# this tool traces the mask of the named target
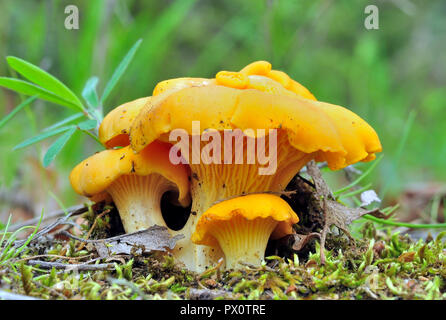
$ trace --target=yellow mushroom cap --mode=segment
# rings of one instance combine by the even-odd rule
[[[192,78],[186,77],[166,80],[157,84],[153,92],[153,97],[169,90],[178,90],[189,87],[197,87],[213,85],[221,85],[241,89],[252,89],[279,94],[290,95],[299,95],[307,99],[316,100],[314,96],[309,90],[299,83],[292,79],[285,73],[281,71],[271,69],[271,63],[264,61],[258,61],[250,64],[244,68],[239,72],[225,71],[221,71],[217,73],[215,79],[199,78]]]
[[[313,94],[305,87],[296,81],[292,79],[285,73],[281,71],[276,70],[272,70],[272,67],[270,63],[266,61],[257,61],[248,65],[241,70],[240,73],[249,76],[255,75],[264,76],[272,79],[276,81],[282,85],[286,89],[295,93],[296,94],[308,99],[316,100]]]
[[[184,88],[164,97],[149,107],[144,107],[132,125],[130,137],[132,148],[138,152],[148,144],[175,129],[183,129],[192,135],[192,121],[200,121],[200,126],[202,131],[209,128],[219,130],[239,128],[243,129],[279,129],[287,132],[289,143],[298,150],[307,153],[316,153],[318,161],[326,161],[331,169],[340,169],[358,161],[371,159],[374,153],[382,151],[378,136],[371,126],[352,112],[342,107],[308,99],[296,95],[292,96],[261,91],[253,89],[239,89],[227,86],[210,84],[206,86]]]
[[[211,79],[203,78],[191,78],[185,77],[183,78],[179,78],[166,80],[159,82],[156,86],[153,91],[153,96],[156,96],[162,93],[170,90],[175,91],[185,88],[190,87],[197,87],[204,86],[215,83],[215,80]]]
[[[178,201],[184,206],[188,206],[190,201],[189,194],[189,176],[188,167],[182,164],[175,165],[170,162],[169,157],[169,152],[171,145],[160,141],[154,141],[138,154],[134,153],[129,146],[119,149],[106,150],[98,153],[90,157],[83,161],[74,168],[70,174],[70,181],[74,190],[79,194],[89,197],[99,194],[106,190],[110,185],[120,177],[126,175],[131,175],[146,176],[153,173],[159,174],[168,180],[172,182],[178,187],[179,195]]]
[[[102,122],[99,128],[99,140],[108,148],[119,146],[123,147],[130,144],[128,135],[131,124],[142,108],[152,97],[144,97],[124,104],[117,107],[108,113]]]
[[[271,236],[272,239],[277,239],[293,232],[292,225],[298,223],[299,220],[296,214],[286,201],[276,195],[268,194],[252,194],[223,201],[214,205],[205,212],[200,218],[196,226],[195,232],[192,234],[191,241],[197,244],[210,246],[214,247],[218,246],[218,242],[213,235],[214,230],[218,227],[221,222],[229,221],[238,217],[242,217],[248,220],[261,219],[267,219],[269,218],[278,223]]]

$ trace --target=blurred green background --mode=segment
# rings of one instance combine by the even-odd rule
[[[387,1],[315,0],[311,1],[283,0],[229,0],[215,1],[193,0],[171,0],[155,1],[127,0],[61,1],[1,0],[0,5],[0,76],[13,76],[4,59],[9,55],[17,56],[41,67],[60,79],[79,96],[88,78],[94,75],[100,77],[99,92],[130,47],[141,37],[143,42],[133,61],[105,106],[106,112],[123,103],[150,94],[158,81],[183,76],[213,77],[218,70],[238,70],[254,60],[269,60],[275,69],[282,70],[311,90],[318,99],[347,107],[361,116],[377,130],[384,148],[384,157],[372,177],[375,188],[391,202],[410,184],[424,182],[440,182],[446,179],[445,161],[446,155],[446,2],[442,0],[420,1],[399,0]],[[41,165],[42,156],[54,138],[21,151],[12,151],[13,146],[36,134],[42,129],[69,115],[71,111],[39,100],[17,116],[0,131],[0,209],[4,211],[16,202],[31,206],[33,210],[58,208],[61,202],[68,207],[82,200],[69,188],[68,175],[74,165],[97,150],[96,142],[80,134],[70,141],[50,168],[44,169]],[[0,119],[9,113],[21,100],[19,94],[0,88]],[[80,15],[79,30],[66,30],[64,7],[70,4],[78,5]],[[373,3],[379,7],[379,30],[368,30],[364,27],[365,7]],[[412,125],[408,122],[409,114],[416,115]]]

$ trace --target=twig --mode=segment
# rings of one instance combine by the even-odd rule
[[[84,263],[86,264],[68,264],[53,262],[49,262],[37,260],[29,260],[28,263],[30,265],[38,265],[40,268],[45,269],[52,269],[52,268],[69,270],[86,271],[109,270],[109,269],[113,268],[113,264],[99,264],[91,265]]]
[[[325,162],[317,164],[318,168],[320,169],[324,168],[328,166],[327,162]],[[307,173],[307,169],[308,170],[306,166],[300,170],[300,173]]]
[[[69,212],[69,214],[64,216],[64,217],[58,219],[58,220],[43,228],[38,232],[36,233],[30,243],[34,241],[43,235],[47,234],[49,232],[55,228],[60,225],[66,224],[69,218],[73,216],[81,214],[86,212],[90,209],[89,208],[84,206],[76,210]],[[18,247],[22,245],[27,241],[25,240],[18,240],[20,241],[15,241],[14,246]]]
[[[88,240],[97,224],[97,221],[106,214],[110,212],[112,210],[108,209],[107,209],[96,217],[93,224],[87,234],[85,240]],[[86,243],[87,242],[82,242],[77,249],[79,251],[83,249]]]
[[[58,259],[75,260],[79,260],[84,258],[91,257],[93,254],[77,257],[70,257],[58,255],[48,254],[44,254],[42,255],[38,255],[30,257],[23,258],[15,261],[15,262],[19,262],[36,259],[37,258],[54,258]]]
[[[14,232],[19,229],[25,226],[29,226],[37,224],[40,218],[41,217],[35,217],[37,218],[30,219],[13,225],[8,228],[8,232]],[[54,219],[65,216],[65,211],[63,210],[58,210],[43,216],[42,222],[45,222],[49,220]],[[84,212],[88,211],[88,207],[87,209],[84,205],[76,205],[78,206],[74,206],[67,209],[68,213],[72,213],[82,209],[84,208],[86,209]]]
[[[120,239],[129,235],[130,234],[124,234],[117,236],[108,238],[92,240],[88,239],[81,238],[74,235],[64,230],[60,232],[57,233],[79,241],[89,243],[101,243],[116,240]]]
[[[203,289],[207,289],[201,282],[202,278],[211,274],[216,271],[217,273],[217,277],[220,278],[219,272],[222,265],[223,265],[224,259],[222,258],[220,258],[217,264],[213,267],[207,270],[200,274],[197,278],[197,282],[201,288],[202,287]]]
[[[229,299],[233,298],[232,293],[228,291],[224,290],[211,290],[207,288],[203,289],[200,289],[190,288],[188,292],[188,299],[193,300],[213,300],[220,297],[224,297],[225,299]]]

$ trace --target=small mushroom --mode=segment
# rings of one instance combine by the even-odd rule
[[[277,239],[293,232],[292,225],[297,223],[299,219],[287,202],[277,196],[269,194],[254,194],[235,198],[218,203],[207,210],[199,219],[192,237],[194,243],[215,248],[221,248],[224,253],[227,270],[240,267],[240,261],[255,266],[260,266],[264,258],[265,250],[269,239]]]
[[[155,225],[166,226],[161,210],[160,204],[163,194],[170,191],[176,194],[178,205],[185,207],[190,206],[189,181],[189,171],[186,165],[173,165],[169,160],[170,145],[159,141],[154,141],[136,155],[129,146],[119,149],[104,150],[84,160],[73,169],[70,175],[70,179],[73,189],[79,194],[89,197],[103,197],[110,195],[119,212],[125,231],[129,233],[148,228]]]

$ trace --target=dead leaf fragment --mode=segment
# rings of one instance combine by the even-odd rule
[[[406,253],[402,253],[398,258],[399,263],[400,262],[404,262],[404,263],[408,262],[412,262],[413,261],[415,256],[415,252],[404,252]]]
[[[303,249],[308,243],[311,239],[316,238],[316,237],[320,239],[320,234],[316,232],[305,235],[301,234],[295,234],[291,235],[294,236],[294,244],[292,245],[292,249],[296,251],[299,251]]]
[[[173,249],[175,246],[177,241],[185,237],[182,235],[177,235],[173,237],[169,234],[167,228],[155,225],[147,229],[111,238],[100,240],[90,240],[89,242],[93,241],[100,258],[108,258],[114,255],[125,254],[142,254],[154,251],[166,251],[166,249]]]
[[[382,219],[387,219],[388,217],[377,209],[373,210],[366,210],[362,208],[348,208],[335,200],[330,189],[323,178],[319,169],[314,160],[313,160],[307,163],[307,171],[313,180],[315,188],[316,198],[319,201],[320,209],[321,207],[324,215],[324,225],[322,230],[320,233],[320,240],[321,244],[320,249],[321,263],[325,265],[325,243],[327,234],[329,231],[331,226],[334,225],[347,235],[352,242],[354,242],[353,238],[350,234],[348,227],[353,221],[358,219],[364,215],[369,214]]]

